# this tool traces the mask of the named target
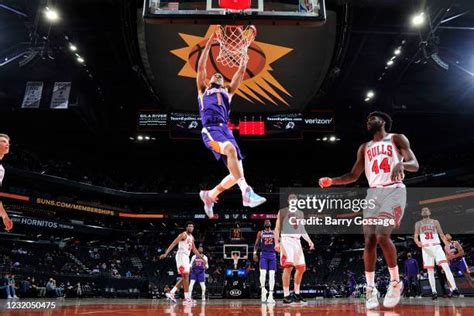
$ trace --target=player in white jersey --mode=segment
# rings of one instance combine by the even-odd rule
[[[275,247],[276,252],[281,252],[280,257],[280,263],[283,269],[282,280],[284,295],[283,304],[299,303],[303,303],[307,302],[300,296],[300,287],[303,275],[306,267],[304,254],[300,240],[301,237],[306,240],[311,250],[314,250],[314,244],[306,232],[304,225],[295,224],[297,219],[304,219],[304,215],[302,211],[291,212],[288,207],[279,210],[276,225],[274,231]],[[296,268],[294,279],[294,294],[290,296],[290,279],[293,268]],[[290,194],[287,201],[290,201],[297,198],[295,194]]]
[[[441,267],[444,271],[450,287],[451,295],[459,295],[452,272],[450,268],[444,251],[441,246],[440,237],[445,246],[449,246],[449,242],[444,234],[439,221],[430,218],[431,214],[429,207],[424,207],[421,211],[422,220],[418,221],[415,225],[414,240],[417,245],[422,249],[423,265],[424,269],[427,269],[429,281],[432,291],[432,296],[433,300],[437,299],[436,285],[434,273],[434,265],[435,263]]]
[[[5,174],[5,170],[2,164],[2,158],[9,153],[10,139],[8,135],[4,134],[0,134],[0,192]],[[0,215],[2,219],[5,226],[5,230],[8,231],[12,230],[13,224],[6,211],[0,198]]]
[[[389,269],[391,281],[383,303],[385,307],[393,307],[398,304],[403,285],[400,281],[397,263],[397,251],[391,239],[392,230],[399,225],[404,211],[406,200],[406,193],[403,181],[405,171],[412,172],[417,172],[419,167],[416,157],[411,149],[408,139],[402,134],[393,134],[389,133],[392,123],[391,117],[383,112],[371,112],[367,120],[367,129],[373,136],[372,140],[360,146],[357,153],[357,160],[350,172],[342,176],[334,178],[326,177],[319,179],[319,185],[324,188],[334,185],[345,185],[357,181],[364,170],[371,189],[368,190],[368,198],[377,196],[376,208],[364,210],[364,218],[390,219],[394,224],[389,227],[372,225],[363,226],[365,240],[364,257],[365,273],[367,282],[366,293],[366,309],[372,309],[379,306],[378,297],[378,292],[375,286],[375,268],[377,243],[381,247]]]
[[[190,256],[191,251],[196,255],[200,257],[202,255],[195,246],[194,239],[192,235],[194,228],[194,224],[189,221],[186,225],[186,231],[178,235],[178,236],[171,244],[167,249],[165,253],[160,256],[160,260],[166,258],[173,249],[178,245],[178,250],[175,257],[178,273],[183,277],[166,296],[172,301],[176,302],[174,295],[182,283],[184,288],[184,293],[185,297],[184,304],[191,304],[195,302],[191,298],[189,291],[189,286],[190,260],[189,256]]]

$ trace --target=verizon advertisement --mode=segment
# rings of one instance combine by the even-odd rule
[[[304,121],[305,131],[324,132],[331,132],[335,131],[335,120],[333,111],[320,111],[316,112],[308,112],[304,114]]]

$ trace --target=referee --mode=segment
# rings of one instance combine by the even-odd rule
[[[5,173],[5,170],[2,164],[2,160],[5,155],[9,153],[10,139],[8,135],[4,134],[0,134],[0,193]],[[6,211],[0,198],[0,215],[2,219],[5,226],[6,231],[10,231],[12,229],[13,225],[13,224]]]

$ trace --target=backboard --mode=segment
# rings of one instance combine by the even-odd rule
[[[230,10],[222,8],[219,4],[219,0],[145,0],[144,5],[143,14],[147,23],[162,24],[250,24],[257,25],[261,24],[266,25],[295,25],[318,26],[322,25],[326,19],[326,13],[324,0],[251,0],[251,5],[249,9],[243,10]]]
[[[233,260],[233,256],[234,254],[238,254],[239,255],[239,259],[246,260],[248,259],[248,245],[244,244],[224,244],[223,247],[223,259],[229,260]]]

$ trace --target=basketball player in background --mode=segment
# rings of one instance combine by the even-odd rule
[[[4,134],[0,134],[0,193],[5,174],[5,170],[2,164],[2,161],[5,155],[7,155],[9,152],[10,143],[10,139],[8,135]],[[2,218],[4,226],[6,231],[10,231],[13,227],[13,223],[9,217],[4,207],[0,196],[0,215]]]
[[[459,242],[454,240],[450,234],[445,234],[446,238],[449,244],[445,246],[445,251],[447,258],[449,262],[449,266],[452,272],[455,273],[461,272],[464,276],[470,288],[474,288],[474,284],[470,275],[470,271],[465,259],[465,253],[463,248]]]
[[[304,218],[303,212],[299,210],[292,212],[286,207],[278,211],[276,226],[274,231],[275,241],[275,251],[281,252],[280,259],[280,263],[284,270],[282,277],[284,296],[283,304],[300,303],[307,303],[300,295],[300,289],[302,278],[306,268],[305,259],[300,239],[301,237],[305,239],[309,246],[310,250],[314,250],[314,244],[307,233],[304,226],[295,224],[295,220]],[[290,296],[290,279],[293,268],[296,269],[294,277],[294,294]],[[296,194],[290,194],[288,198],[288,202],[297,198]]]
[[[376,207],[372,209],[365,209],[363,214],[365,219],[390,219],[394,224],[389,227],[380,225],[367,225],[363,226],[365,240],[364,257],[365,274],[367,282],[366,293],[366,309],[372,309],[379,306],[378,294],[375,284],[375,268],[377,243],[381,247],[388,266],[390,277],[390,283],[382,305],[389,308],[396,306],[400,300],[403,284],[400,280],[397,262],[397,252],[394,244],[391,239],[391,234],[394,228],[398,227],[403,216],[406,200],[406,190],[403,181],[405,171],[412,172],[417,172],[419,167],[416,157],[411,149],[408,139],[402,134],[389,133],[392,123],[391,117],[387,113],[377,111],[369,114],[366,125],[368,130],[372,135],[372,140],[360,146],[357,153],[357,159],[351,171],[344,175],[334,178],[326,177],[319,179],[319,184],[323,189],[335,185],[345,185],[357,181],[364,170],[370,187],[368,193],[367,200],[376,198]]]
[[[260,276],[261,298],[261,302],[266,302],[271,304],[275,303],[273,296],[275,281],[275,274],[277,266],[275,248],[275,235],[271,228],[271,224],[270,220],[265,220],[264,225],[264,230],[258,232],[255,243],[253,256],[256,263],[259,259],[257,254],[260,249]],[[267,270],[269,275],[269,293],[267,299],[267,291],[265,287]]]
[[[194,285],[196,281],[200,284],[202,295],[202,301],[205,301],[206,286],[205,283],[205,272],[209,267],[208,262],[208,258],[203,253],[203,248],[199,246],[198,250],[203,256],[198,256],[194,255],[191,259],[191,270],[190,279],[189,292],[192,299],[192,294]]]
[[[175,257],[177,268],[178,273],[183,277],[173,288],[166,296],[172,301],[176,303],[174,295],[182,283],[184,290],[184,295],[185,297],[184,304],[193,304],[194,302],[191,298],[189,291],[189,284],[190,262],[189,256],[191,251],[197,256],[201,257],[203,255],[195,248],[194,238],[192,234],[194,229],[194,224],[189,221],[186,225],[186,231],[178,235],[178,236],[170,245],[165,252],[165,253],[160,256],[160,260],[166,258],[173,249],[178,245],[178,250]]]
[[[423,267],[427,269],[429,281],[432,291],[432,296],[433,300],[437,300],[436,284],[434,272],[434,263],[440,266],[443,270],[448,281],[451,294],[450,296],[454,295],[459,296],[453,275],[448,264],[445,253],[440,244],[440,237],[446,247],[449,247],[449,242],[444,234],[439,221],[430,218],[431,214],[429,207],[423,207],[421,211],[422,220],[415,223],[414,242],[422,249]]]
[[[209,191],[200,191],[200,197],[204,204],[204,210],[209,218],[213,218],[213,207],[217,199],[219,194],[230,188],[237,183],[241,191],[244,206],[255,207],[265,202],[266,199],[254,193],[252,188],[246,183],[242,162],[243,156],[240,151],[239,147],[231,131],[227,126],[229,119],[231,101],[233,96],[238,89],[243,80],[247,64],[247,53],[243,54],[243,57],[237,70],[228,86],[225,85],[223,76],[219,73],[214,73],[207,84],[207,74],[206,67],[210,49],[216,38],[214,34],[208,41],[199,59],[197,67],[197,85],[199,109],[203,126],[202,133],[202,138],[206,147],[211,150],[217,160],[222,158],[230,173],[219,184]]]

